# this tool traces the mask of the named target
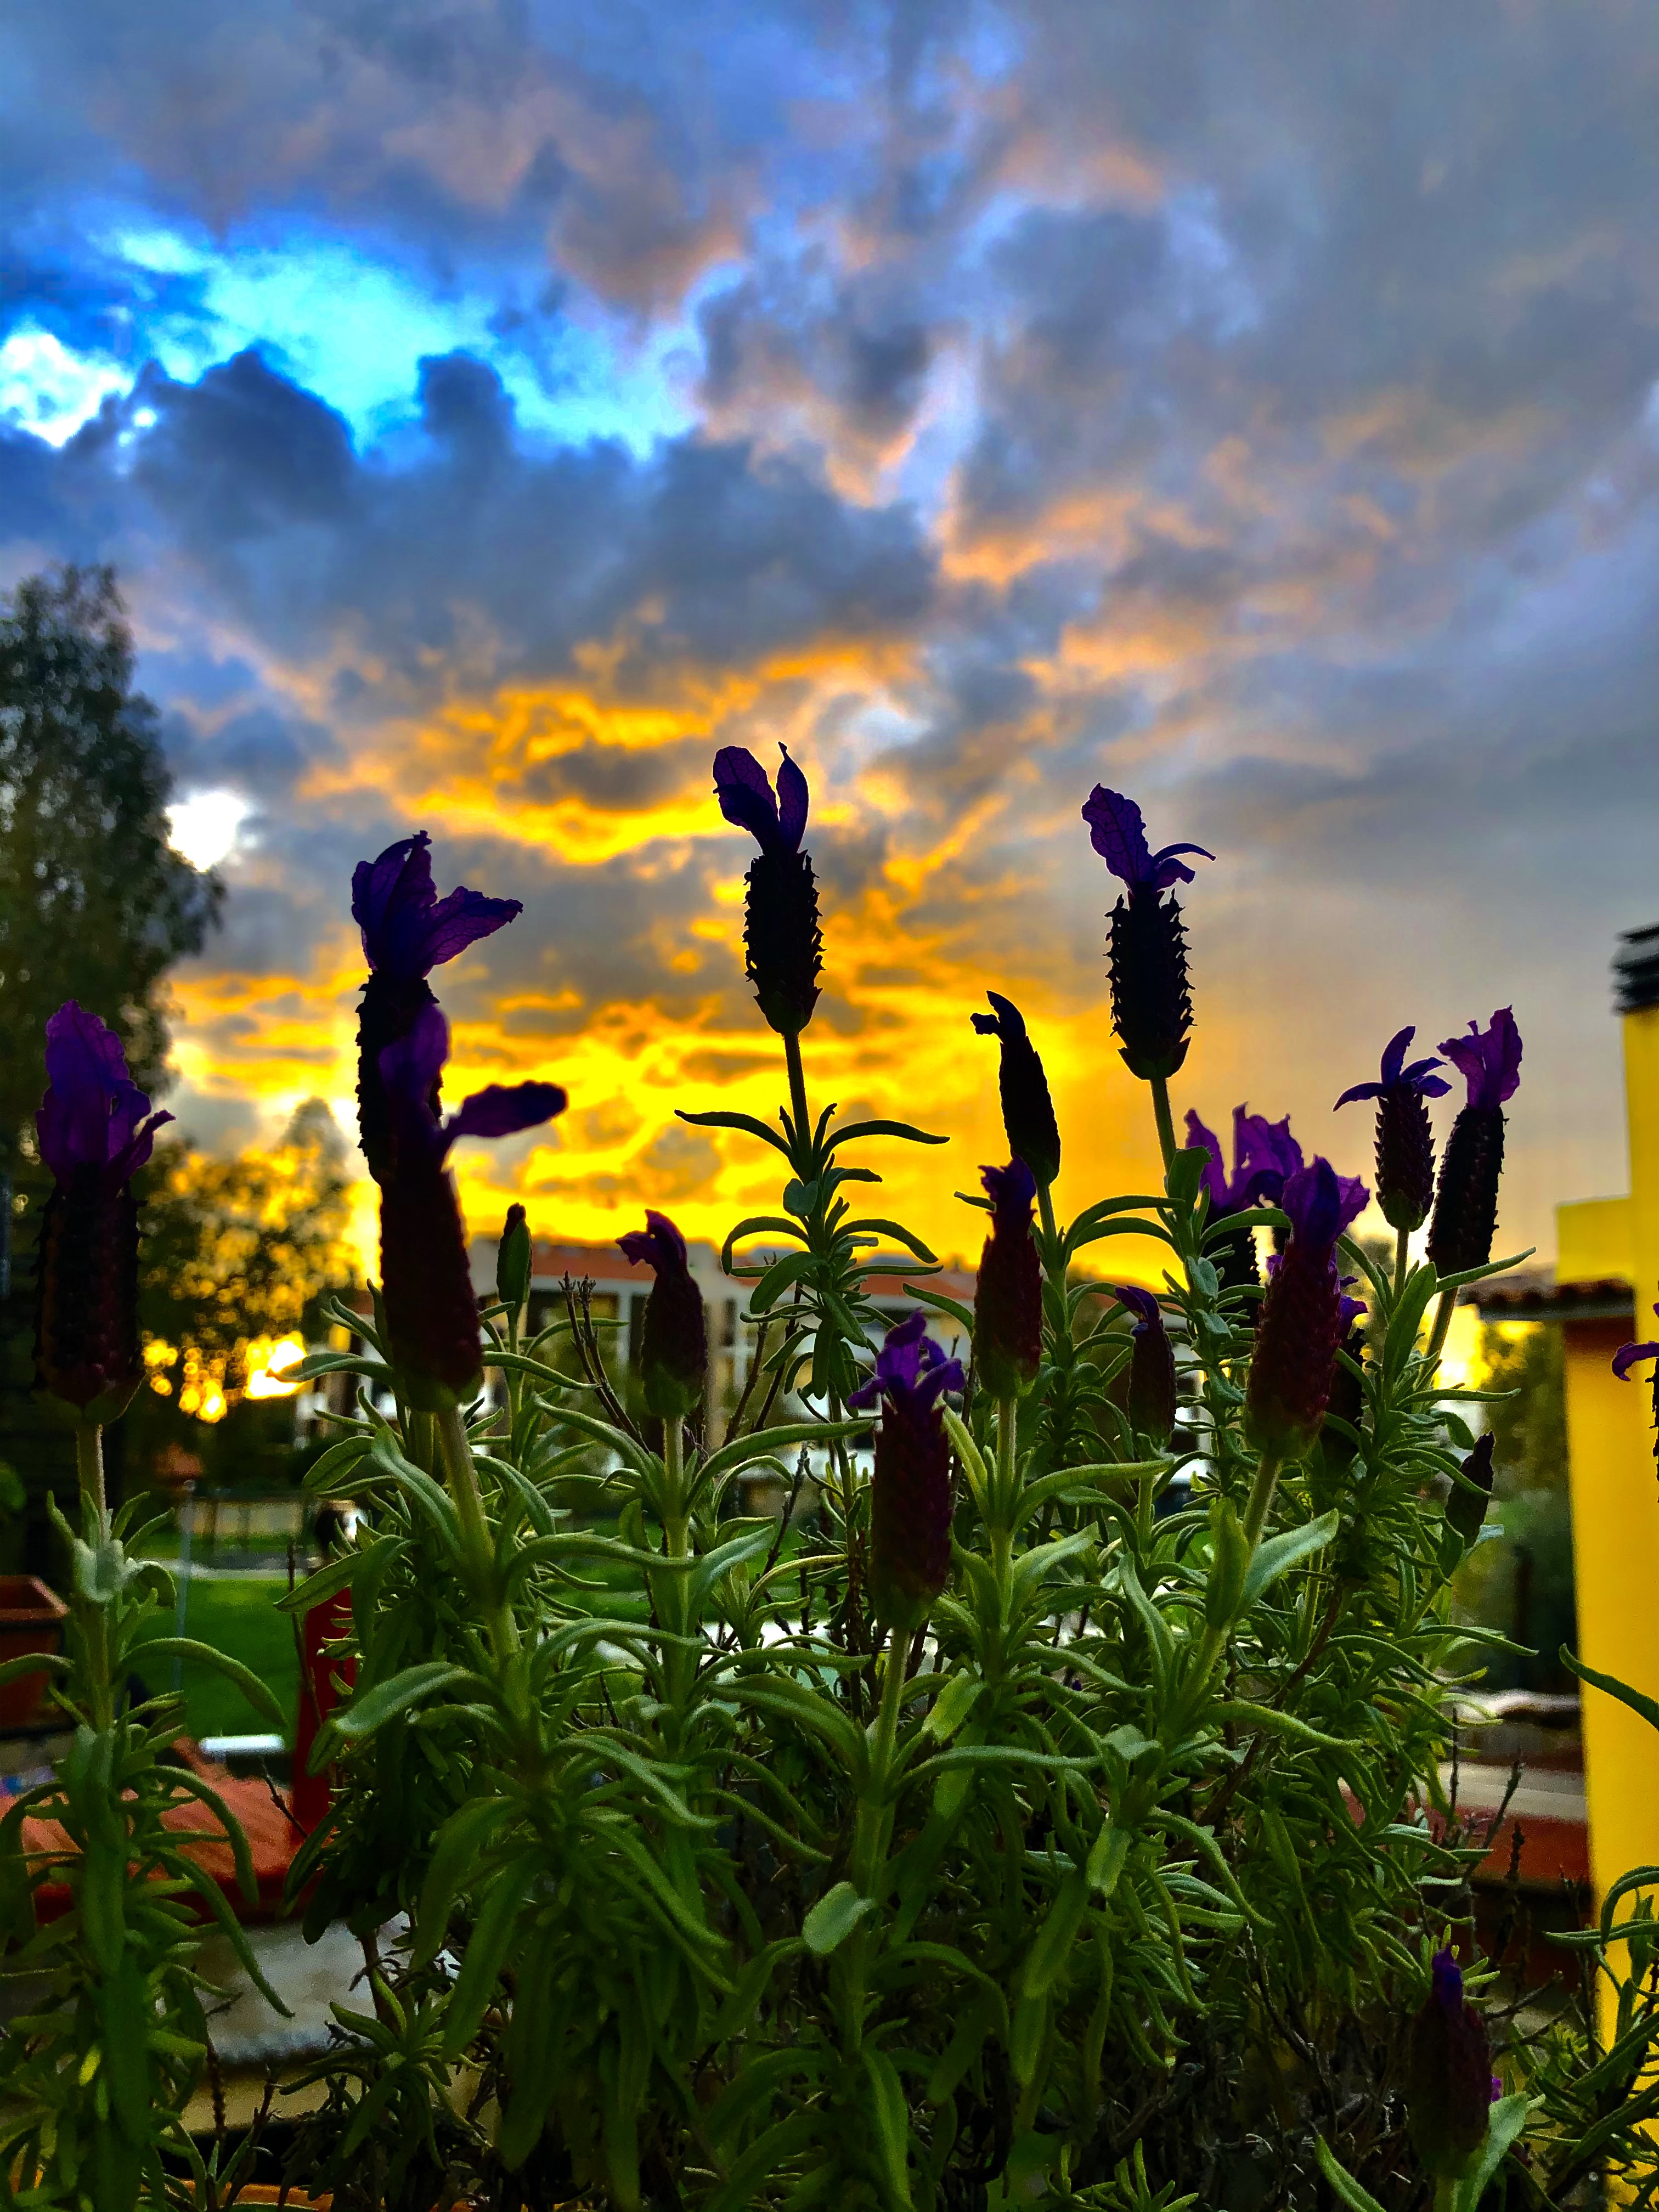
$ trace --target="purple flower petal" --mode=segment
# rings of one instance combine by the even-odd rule
[[[780,849],[784,836],[772,787],[760,764],[745,748],[732,746],[718,750],[714,763],[716,794],[723,817],[729,823],[748,830],[764,850]]]
[[[1006,1212],[1012,1214],[1017,1221],[1028,1218],[1036,1194],[1036,1184],[1028,1164],[1018,1155],[1006,1166],[981,1166],[981,1185],[992,1201],[994,1214],[1000,1218]]]
[[[799,851],[805,830],[809,804],[809,789],[805,774],[787,754],[787,747],[780,746],[784,757],[775,779],[779,807],[781,835],[791,852]]]
[[[1146,1289],[1136,1285],[1114,1285],[1115,1294],[1121,1304],[1136,1317],[1136,1334],[1141,1328],[1153,1325],[1163,1326],[1162,1307],[1156,1295]]]
[[[1650,1358],[1659,1358],[1659,1340],[1642,1343],[1632,1343],[1623,1346],[1614,1355],[1611,1364],[1613,1375],[1620,1380],[1627,1379],[1631,1368]]]
[[[155,1130],[174,1118],[169,1112],[150,1113],[150,1100],[129,1079],[121,1041],[101,1020],[70,1000],[47,1020],[45,1052],[49,1085],[35,1119],[42,1159],[59,1182],[68,1181],[80,1167],[97,1168],[110,1188],[121,1187],[150,1157]]]
[[[1443,1041],[1438,1048],[1462,1072],[1468,1085],[1468,1105],[1488,1110],[1499,1107],[1511,1097],[1518,1086],[1522,1047],[1519,1032],[1510,1008],[1497,1009],[1486,1030],[1480,1031],[1475,1020],[1469,1021],[1470,1036]]]
[[[1236,1179],[1241,1182],[1241,1195],[1247,1200],[1276,1197],[1288,1176],[1303,1169],[1304,1156],[1300,1145],[1291,1134],[1289,1115],[1272,1123],[1265,1116],[1248,1114],[1243,1105],[1234,1109]]]
[[[946,1390],[960,1390],[964,1385],[960,1362],[946,1359],[938,1346],[927,1336],[927,1316],[918,1308],[888,1331],[878,1356],[874,1373],[848,1398],[848,1406],[863,1409],[884,1395],[900,1406],[919,1410],[930,1405]]]
[[[1202,1148],[1210,1155],[1202,1171],[1202,1185],[1208,1194],[1213,1208],[1218,1211],[1231,1210],[1231,1196],[1220,1140],[1200,1120],[1194,1110],[1188,1109],[1185,1116],[1185,1149]]]
[[[1153,870],[1140,809],[1133,800],[1097,784],[1081,810],[1083,818],[1091,824],[1091,843],[1113,874],[1132,890],[1145,885]]]
[[[649,1265],[657,1274],[680,1277],[688,1274],[688,1249],[685,1239],[670,1217],[647,1208],[646,1230],[629,1231],[617,1240],[620,1250],[632,1263]]]
[[[510,1086],[493,1085],[467,1097],[444,1125],[446,1146],[464,1136],[500,1139],[553,1119],[564,1111],[568,1099],[562,1087],[545,1082],[530,1081]]]
[[[360,927],[366,957],[372,970],[416,981],[471,945],[501,928],[523,910],[520,901],[492,898],[459,886],[439,902],[433,884],[428,834],[422,831],[386,848],[375,861],[360,863],[353,874],[352,913]]]
[[[1286,1176],[1280,1204],[1291,1222],[1293,1238],[1307,1249],[1333,1250],[1338,1237],[1369,1202],[1369,1191],[1359,1179],[1340,1177],[1324,1158],[1317,1156],[1306,1166]]]
[[[1349,1103],[1370,1099],[1381,1100],[1406,1091],[1434,1097],[1444,1095],[1450,1086],[1431,1072],[1443,1064],[1432,1055],[1422,1058],[1407,1066],[1404,1063],[1404,1054],[1415,1032],[1413,1025],[1408,1025],[1395,1034],[1382,1051],[1379,1081],[1352,1085],[1337,1099],[1333,1111]]]

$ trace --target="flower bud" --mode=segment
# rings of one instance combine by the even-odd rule
[[[708,1367],[706,1319],[702,1291],[690,1275],[685,1240],[669,1218],[647,1209],[646,1230],[629,1232],[617,1242],[629,1260],[653,1267],[656,1280],[647,1301],[641,1340],[641,1365],[647,1408],[653,1416],[665,1421],[681,1421],[703,1403]]]
[[[528,1299],[532,1267],[532,1241],[524,1206],[516,1202],[508,1208],[498,1248],[495,1278],[498,1298],[514,1315],[521,1310]]]
[[[35,1365],[36,1386],[93,1424],[115,1419],[131,1401],[144,1375],[137,1316],[138,1219],[130,1178],[150,1157],[155,1130],[174,1117],[149,1111],[149,1101],[129,1079],[122,1044],[104,1023],[70,1000],[47,1021],[46,1043],[48,1085],[35,1120],[41,1158],[55,1181],[45,1211],[38,1249]]]
[[[1449,1949],[1434,1954],[1431,1994],[1412,2022],[1408,2042],[1407,2098],[1408,2126],[1413,2145],[1427,2172],[1437,2180],[1454,2180],[1464,2172],[1486,2138],[1492,2094],[1490,2045],[1483,2020],[1464,1997],[1462,1974]]]
[[[1177,1407],[1177,1389],[1174,1352],[1158,1300],[1153,1293],[1134,1285],[1118,1285],[1115,1295],[1127,1311],[1137,1317],[1133,1330],[1127,1404],[1131,1425],[1136,1435],[1159,1449],[1167,1444],[1175,1427]]]
[[[1291,1458],[1304,1452],[1317,1434],[1328,1402],[1336,1355],[1356,1309],[1344,1299],[1334,1257],[1337,1237],[1364,1208],[1369,1194],[1358,1181],[1340,1178],[1322,1157],[1286,1178],[1280,1202],[1291,1224],[1286,1250],[1269,1262],[1269,1282],[1261,1304],[1246,1393],[1244,1419],[1247,1435],[1257,1449]]]
[[[776,795],[758,762],[743,747],[725,747],[717,753],[714,766],[717,796],[726,819],[752,832],[762,848],[747,872],[744,931],[745,969],[764,1018],[780,1035],[798,1035],[808,1025],[815,1007],[822,965],[822,939],[817,890],[810,857],[799,849],[808,813],[808,788],[805,775],[786,753],[777,776]]]
[[[1000,1400],[1024,1395],[1035,1382],[1042,1361],[1042,1269],[1032,1228],[1031,1208],[1036,1186],[1027,1162],[1017,1157],[1005,1168],[983,1168],[982,1184],[993,1202],[993,1229],[982,1249],[975,1290],[974,1350],[975,1379],[992,1396]]]
[[[1039,1187],[1047,1188],[1057,1176],[1060,1163],[1060,1138],[1042,1060],[1030,1041],[1023,1017],[1011,1001],[995,992],[987,993],[994,1011],[991,1015],[975,1012],[970,1017],[975,1031],[1001,1039],[999,1084],[1002,1115],[1011,1153],[1025,1163]]]
[[[1492,1492],[1494,1480],[1493,1458],[1495,1441],[1492,1431],[1487,1430],[1480,1436],[1472,1452],[1460,1463],[1463,1484],[1453,1484],[1443,1507],[1446,1522],[1467,1548],[1474,1544],[1484,1523]]]
[[[876,1438],[870,1512],[870,1593],[876,1620],[896,1633],[908,1633],[921,1624],[949,1578],[953,1503],[949,1442],[937,1402],[946,1390],[961,1390],[963,1380],[959,1363],[947,1358],[926,1334],[926,1316],[916,1310],[887,1333],[871,1380],[852,1394],[848,1403],[855,1407],[881,1402],[882,1418]]]

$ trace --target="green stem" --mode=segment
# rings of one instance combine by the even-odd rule
[[[1431,1367],[1437,1364],[1443,1350],[1457,1302],[1456,1288],[1443,1290],[1440,1294],[1433,1328],[1425,1355],[1426,1361]]]
[[[1398,1304],[1402,1295],[1409,1267],[1409,1244],[1410,1232],[1404,1228],[1397,1229],[1393,1288],[1395,1302]]]
[[[110,1661],[108,1608],[77,1594],[72,1601],[81,1616],[87,1660],[88,1703],[94,1728],[101,1731],[112,1726],[114,1709]],[[76,1435],[77,1473],[82,1500],[94,1508],[97,1543],[107,1541],[109,1531],[100,1425],[88,1424],[77,1425]]]
[[[793,1032],[784,1032],[784,1043],[790,1089],[792,1112],[796,1127],[798,1147],[804,1157],[811,1135],[803,1064],[799,1034]]]
[[[1012,1521],[1017,1492],[1017,1401],[1011,1395],[997,1401],[998,1452],[993,1516],[989,1530],[994,1571],[1006,1612],[1013,1535]]]
[[[1038,1188],[1038,1201],[1042,1227],[1045,1264],[1049,1275],[1064,1289],[1064,1268],[1061,1261],[1060,1240],[1050,1185],[1044,1183]]]
[[[93,1424],[78,1425],[76,1432],[77,1471],[81,1497],[95,1508],[100,1539],[104,1535],[107,1514],[100,1425]]]
[[[1248,1501],[1243,1525],[1253,1556],[1264,1528],[1275,1492],[1280,1463],[1277,1456],[1271,1453],[1264,1453],[1259,1462]]]
[[[1166,1176],[1172,1166],[1176,1148],[1167,1080],[1164,1077],[1156,1076],[1150,1079],[1163,1163]]]
[[[494,1581],[494,1550],[463,1417],[459,1407],[452,1406],[436,1413],[434,1422],[452,1496],[455,1503],[471,1571],[483,1591],[489,1591]],[[506,1662],[520,1647],[517,1627],[509,1606],[497,1595],[486,1597],[486,1617],[497,1657]]]

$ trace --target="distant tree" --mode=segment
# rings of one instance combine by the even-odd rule
[[[172,849],[165,810],[171,788],[152,703],[133,689],[134,651],[112,569],[69,568],[28,578],[0,600],[0,1173],[32,1152],[32,1117],[44,1086],[45,1020],[65,999],[75,998],[119,1031],[135,1081],[149,1090],[161,1084],[167,1044],[161,981],[179,957],[199,950],[216,918],[223,889]]]
[[[1577,1643],[1571,1519],[1568,1488],[1563,1337],[1559,1328],[1535,1324],[1518,1331],[1489,1327],[1482,1331],[1479,1369],[1480,1388],[1511,1395],[1486,1410],[1494,1439],[1494,1502],[1488,1518],[1502,1536],[1475,1549],[1457,1579],[1457,1596],[1466,1614],[1531,1648],[1534,1656],[1492,1654],[1486,1661],[1486,1686],[1568,1692],[1573,1686],[1557,1657],[1561,1645]]]
[[[214,1419],[246,1384],[251,1346],[303,1331],[312,1308],[325,1291],[349,1285],[354,1272],[346,1241],[350,1189],[345,1142],[325,1102],[313,1098],[296,1109],[277,1147],[222,1161],[194,1152],[183,1143],[158,1146],[144,1199],[139,1311],[153,1392],[188,1413]]]

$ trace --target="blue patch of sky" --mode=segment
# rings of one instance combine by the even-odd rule
[[[88,227],[86,258],[102,301],[95,318],[64,309],[60,288],[15,299],[0,350],[0,416],[60,445],[112,395],[129,390],[139,365],[152,357],[175,380],[189,380],[249,344],[347,418],[361,443],[375,443],[412,419],[419,358],[465,349],[499,373],[526,437],[564,444],[613,437],[641,452],[692,421],[687,350],[695,341],[686,322],[630,332],[536,269],[509,283],[439,285],[403,264],[328,234],[304,231],[219,241],[140,218],[112,215]]]

